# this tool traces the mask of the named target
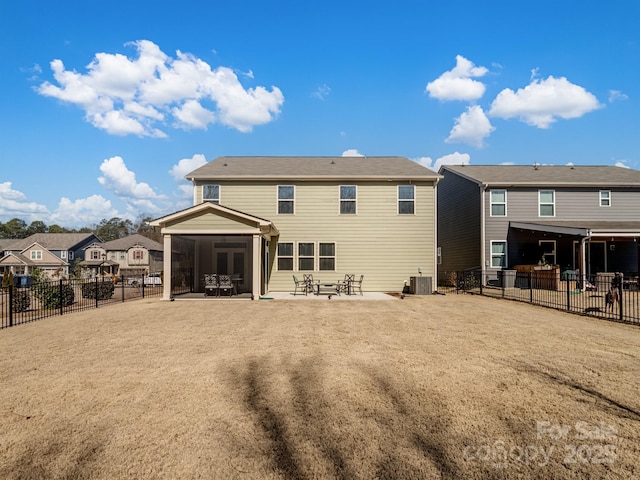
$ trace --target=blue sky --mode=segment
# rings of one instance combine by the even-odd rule
[[[222,155],[401,155],[436,169],[444,163],[619,165],[637,169],[640,165],[640,4],[637,0],[603,1],[585,0],[543,1],[521,4],[511,1],[309,1],[163,2],[114,0],[109,2],[0,0],[0,54],[4,61],[0,81],[0,222],[16,217],[74,228],[91,225],[115,216],[134,219],[142,214],[156,217],[192,204],[191,187],[182,176],[201,164]]]

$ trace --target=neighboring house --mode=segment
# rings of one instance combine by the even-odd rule
[[[24,239],[16,240],[4,247],[5,256],[0,259],[0,269],[12,271],[16,275],[30,275],[36,267],[50,277],[60,277],[69,275],[69,268],[75,259],[82,260],[85,246],[89,243],[100,240],[94,234],[78,233],[37,233]]]
[[[438,186],[438,244],[440,255],[440,272],[480,268],[492,274],[521,265],[549,264],[559,266],[560,270],[577,270],[589,276],[602,272],[618,272],[635,276],[640,269],[638,242],[640,238],[640,171],[619,167],[597,166],[475,166],[442,166],[440,173],[443,177]]]
[[[220,157],[185,176],[194,183],[194,206],[155,220],[150,224],[160,228],[164,238],[164,299],[170,298],[176,285],[189,285],[193,291],[203,291],[202,277],[209,273],[233,274],[240,278],[240,290],[252,292],[255,298],[269,291],[294,291],[293,275],[313,274],[314,278],[327,282],[336,282],[347,274],[364,275],[363,289],[371,291],[400,291],[411,276],[423,275],[436,279],[435,250],[436,227],[435,196],[439,175],[409,159],[401,157]]]
[[[122,238],[102,243],[95,243],[87,247],[85,253],[85,260],[82,264],[90,268],[96,273],[106,273],[117,274],[121,276],[138,275],[161,272],[163,263],[163,245],[140,234],[134,234]]]

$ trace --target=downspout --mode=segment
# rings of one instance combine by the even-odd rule
[[[583,291],[586,291],[586,280],[587,276],[586,269],[586,244],[587,240],[590,240],[591,236],[591,230],[587,230],[587,235],[581,239],[581,282]]]
[[[439,245],[437,224],[438,222],[438,214],[437,191],[437,185],[439,182],[439,178],[437,178],[434,183],[433,196],[434,194],[434,260],[434,276],[432,286],[433,289],[437,291],[438,281],[438,245]]]
[[[485,234],[485,197],[486,189],[488,185],[480,183],[481,205],[481,241],[481,272],[484,272],[485,268],[486,255]]]

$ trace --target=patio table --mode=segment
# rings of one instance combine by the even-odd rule
[[[324,291],[330,295],[335,294],[340,294],[339,289],[339,283],[321,282],[317,282],[319,283],[315,284],[316,290],[315,294],[320,295]]]

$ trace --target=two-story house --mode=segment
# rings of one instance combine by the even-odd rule
[[[5,255],[0,261],[0,268],[11,271],[15,274],[22,275],[30,275],[35,268],[52,277],[68,276],[70,267],[76,259],[80,261],[84,258],[84,248],[90,243],[100,241],[98,237],[89,233],[36,233],[24,239],[16,240],[4,247]]]
[[[163,264],[163,245],[151,239],[139,234],[134,234],[107,242],[98,242],[88,245],[85,249],[85,260],[80,264],[88,269],[91,275],[117,275],[121,276],[142,275],[161,272]]]
[[[515,166],[511,165],[489,166],[442,166],[440,173],[443,177],[438,186],[438,241],[441,272],[480,268],[488,272],[489,279],[500,270],[528,264],[542,264],[557,265],[562,271],[573,270],[589,276],[602,272],[621,272],[627,275],[637,275],[640,268],[638,241],[640,237],[640,171],[614,166]]]
[[[164,240],[164,298],[168,300],[174,292],[172,286],[188,284],[192,291],[202,291],[201,277],[208,273],[235,274],[240,280],[240,289],[250,292],[256,297],[269,291],[293,291],[293,275],[313,274],[320,281],[339,281],[346,274],[364,275],[363,289],[371,291],[400,291],[411,276],[423,275],[436,279],[435,250],[436,228],[436,186],[440,175],[406,158],[398,157],[220,157],[185,176],[194,184],[194,206],[155,220],[150,224],[161,228]]]

